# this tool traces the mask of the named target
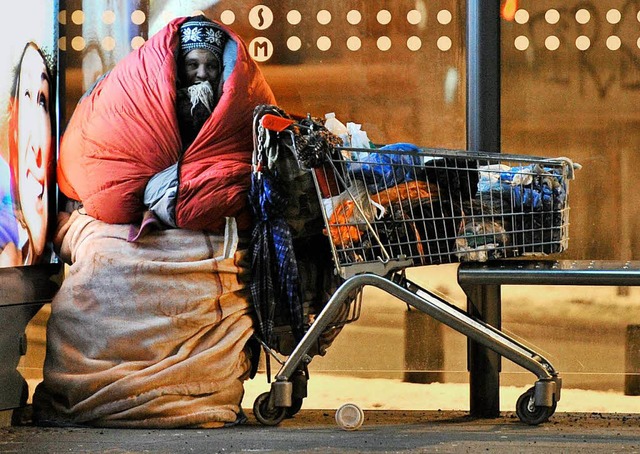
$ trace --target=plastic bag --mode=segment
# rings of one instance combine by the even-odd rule
[[[406,143],[398,143],[385,146],[379,149],[379,152],[366,153],[360,160],[349,164],[349,169],[356,179],[364,179],[369,186],[372,193],[389,188],[406,181],[411,181],[420,178],[419,174],[422,170],[420,160],[417,154],[392,153],[394,152],[416,152],[420,149],[414,145]],[[387,151],[393,151],[388,154]]]
[[[374,148],[371,143],[366,132],[361,129],[361,125],[351,122],[347,122],[346,126],[350,139],[351,147],[356,148]]]

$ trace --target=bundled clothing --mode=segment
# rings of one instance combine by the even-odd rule
[[[248,193],[250,185],[252,145],[252,116],[255,105],[274,102],[273,93],[242,41],[232,30],[218,24],[229,36],[224,51],[223,93],[217,105],[192,143],[184,151],[176,115],[177,89],[177,55],[180,37],[179,29],[185,18],[177,18],[148,40],[145,44],[118,63],[79,103],[61,141],[58,165],[58,183],[62,192],[71,199],[82,202],[88,214],[107,223],[139,223],[147,207],[143,201],[146,186],[153,176],[174,166],[176,179],[175,224],[178,228],[222,233],[226,216],[236,217],[240,231],[249,231],[251,227],[251,211],[248,206]]]
[[[305,126],[278,134],[265,128],[261,123],[266,114],[292,120],[285,112],[273,105],[264,105],[256,108],[254,122],[255,153],[254,158],[255,167],[252,175],[251,202],[256,221],[251,240],[251,292],[256,315],[256,332],[265,344],[283,354],[289,354],[308,328],[314,316],[319,313],[342,281],[334,272],[330,246],[322,231],[324,226],[321,209],[311,173],[300,167],[312,164],[321,165],[322,154],[330,148],[328,140],[333,140],[330,133],[313,119],[299,120]],[[321,335],[319,341],[308,354],[324,354],[341,328],[334,326]],[[342,317],[348,303],[337,316]]]
[[[519,167],[498,166],[480,169],[480,180],[478,184],[478,194],[471,207],[465,207],[465,213],[470,217],[464,221],[465,232],[458,240],[458,250],[465,253],[461,258],[475,260],[479,258],[471,253],[473,249],[489,251],[484,259],[503,258],[527,254],[551,254],[561,252],[566,246],[566,237],[565,211],[567,199],[567,190],[565,178],[558,169],[545,167],[537,163]]]

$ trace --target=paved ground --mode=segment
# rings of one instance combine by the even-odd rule
[[[0,428],[0,452],[54,453],[69,452],[79,453],[96,452],[123,453],[176,453],[189,452],[210,453],[273,452],[353,452],[430,452],[453,453],[499,452],[536,453],[640,453],[640,414],[556,413],[551,420],[541,426],[528,426],[521,423],[513,413],[504,413],[497,419],[472,420],[464,412],[410,411],[365,411],[365,424],[357,431],[343,431],[334,423],[334,411],[316,410],[302,410],[295,418],[286,420],[279,427],[267,427],[259,425],[250,413],[247,425],[231,428],[207,430],[137,430],[66,428],[40,428],[25,426]]]

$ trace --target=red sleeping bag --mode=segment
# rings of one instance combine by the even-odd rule
[[[224,232],[225,216],[236,217],[239,229],[246,230],[251,227],[251,215],[248,203],[251,167],[253,109],[260,104],[275,104],[273,93],[242,41],[233,31],[218,23],[237,44],[237,56],[233,70],[224,83],[222,97],[193,143],[181,154],[181,140],[175,111],[176,99],[176,57],[179,45],[179,26],[188,18],[177,18],[115,66],[78,105],[69,123],[61,142],[57,173],[59,187],[66,196],[82,202],[88,214],[107,223],[138,223],[146,209],[143,200],[145,187],[150,178],[180,160],[178,192],[175,215],[178,228]]]

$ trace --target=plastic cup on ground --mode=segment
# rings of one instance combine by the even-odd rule
[[[337,409],[335,416],[336,423],[344,430],[356,430],[361,427],[364,421],[364,414],[361,408],[355,404],[351,403],[346,403]]]

